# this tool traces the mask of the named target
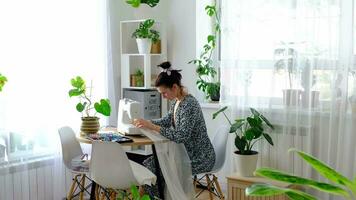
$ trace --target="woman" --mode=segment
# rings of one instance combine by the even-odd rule
[[[159,75],[155,83],[157,90],[161,93],[163,97],[169,100],[174,100],[167,115],[160,119],[148,121],[143,119],[138,119],[134,120],[134,125],[138,127],[153,130],[167,138],[177,143],[183,143],[186,149],[191,162],[192,170],[193,175],[209,171],[213,168],[215,161],[215,153],[213,147],[207,134],[207,129],[201,108],[197,100],[191,95],[186,92],[181,84],[182,75],[180,73],[181,70],[172,70],[170,62],[164,62],[158,66],[164,69]],[[155,172],[155,167],[152,156],[143,162],[151,171]],[[146,186],[145,189],[152,196],[157,196],[157,188]]]

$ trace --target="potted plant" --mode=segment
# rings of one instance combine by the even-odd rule
[[[220,20],[218,10],[216,4],[211,6],[209,5],[205,7],[207,13],[209,17],[214,17],[213,33],[207,37],[207,43],[203,46],[203,50],[198,59],[195,59],[188,62],[189,64],[193,63],[196,67],[196,72],[198,76],[198,80],[196,82],[198,89],[204,92],[206,100],[210,98],[213,101],[219,101],[220,97],[220,82],[216,80],[217,71],[213,59],[214,50],[216,49],[216,43],[218,36],[220,32]]]
[[[139,53],[142,54],[149,54],[151,50],[152,40],[152,38],[156,38],[155,39],[159,38],[159,32],[153,29],[152,28],[155,22],[153,19],[147,19],[146,21],[140,22],[139,27],[133,32],[132,37],[137,39],[136,40],[137,44]]]
[[[235,154],[238,173],[243,176],[252,176],[256,168],[257,162],[258,152],[253,150],[253,146],[257,143],[256,142],[264,138],[270,145],[274,145],[272,139],[269,134],[265,132],[266,127],[273,130],[274,126],[261,114],[256,110],[250,107],[251,115],[243,119],[238,119],[231,121],[224,112],[228,108],[226,106],[213,114],[213,120],[221,113],[222,113],[230,125],[230,131],[228,132],[235,134],[235,141],[234,141],[237,151],[234,152]]]
[[[356,196],[356,187],[355,180],[350,180],[326,164],[314,157],[304,152],[295,149],[291,149],[288,151],[297,152],[299,156],[303,159],[316,171],[322,175],[322,176],[330,181],[329,183],[317,181],[290,174],[277,170],[269,168],[262,168],[255,171],[255,175],[260,176],[279,181],[290,183],[297,185],[310,187],[319,191],[341,196],[347,199],[354,199]],[[288,188],[281,188],[267,184],[255,184],[245,189],[245,191],[248,196],[272,196],[281,194],[285,193],[290,199],[295,200],[305,199],[306,200],[316,200],[317,198],[311,195],[301,191]]]
[[[79,76],[76,77],[71,79],[71,84],[73,88],[69,90],[68,95],[69,93],[69,97],[71,97],[75,96],[79,97],[80,101],[76,106],[76,110],[81,113],[82,113],[82,119],[81,132],[87,134],[93,134],[98,132],[100,126],[99,122],[99,118],[95,116],[96,114],[97,113],[92,114],[91,112],[94,108],[96,112],[101,114],[105,116],[110,116],[111,110],[110,101],[107,99],[102,99],[101,98],[99,102],[92,102],[91,98],[87,95],[87,88],[84,80]]]
[[[1,92],[3,87],[7,81],[7,78],[3,75],[0,73],[0,92]]]
[[[146,4],[151,7],[155,7],[159,2],[159,0],[127,0],[126,3],[130,4],[132,7],[137,8],[139,7],[141,3],[144,4]]]
[[[131,76],[131,86],[136,87],[143,87],[144,85],[144,75],[142,71],[143,70],[137,69],[134,75],[133,73]]]
[[[161,42],[159,32],[155,30],[151,30],[152,36],[152,40],[151,53],[153,54],[157,54],[161,53]]]
[[[150,200],[150,199],[149,195],[146,194],[140,195],[140,193],[136,186],[133,183],[130,187],[130,189],[131,193],[129,195],[126,191],[122,191],[120,195],[121,196],[116,199],[118,200]]]
[[[293,47],[289,47],[295,43],[291,43],[285,44],[283,41],[281,47],[274,50],[274,55],[277,60],[276,61],[274,65],[274,67],[277,73],[285,72],[285,70],[288,74],[288,76],[289,88],[283,90],[283,101],[284,105],[289,106],[295,106],[300,104],[302,90],[296,88],[296,83],[298,71],[297,70],[297,52]]]

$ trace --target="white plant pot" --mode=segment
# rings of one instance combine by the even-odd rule
[[[145,39],[137,38],[136,41],[137,42],[138,52],[141,54],[150,54],[152,41],[150,40],[152,39]]]
[[[235,151],[235,160],[237,172],[240,176],[254,176],[253,174],[256,169],[257,165],[258,153],[257,151],[256,154],[250,155],[245,155],[237,154]]]
[[[307,92],[309,91],[304,91],[302,94],[302,105],[305,107],[309,107],[313,108],[318,107],[319,103],[319,99],[320,93],[319,91],[313,91]]]

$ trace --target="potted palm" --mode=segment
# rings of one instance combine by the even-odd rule
[[[350,180],[341,174],[331,167],[314,157],[304,152],[294,149],[290,149],[289,151],[295,152],[311,166],[314,170],[320,174],[325,178],[329,180],[329,183],[321,182],[290,174],[275,169],[267,168],[261,168],[255,171],[256,175],[275,180],[290,183],[297,185],[303,186],[307,186],[320,191],[335,195],[341,196],[345,199],[354,199],[356,196],[356,187],[355,180]],[[311,195],[301,191],[288,188],[282,188],[274,186],[267,184],[255,184],[245,189],[245,191],[248,196],[272,196],[281,194],[285,193],[290,199],[294,200],[298,200],[302,199],[307,200],[316,200],[317,198]]]
[[[107,99],[102,99],[101,98],[99,102],[92,102],[90,96],[88,96],[87,92],[87,88],[84,80],[79,76],[76,77],[71,79],[71,84],[73,88],[69,90],[68,95],[69,93],[69,97],[71,97],[75,96],[79,97],[80,101],[76,106],[76,110],[81,113],[82,113],[82,119],[81,132],[85,134],[93,134],[98,132],[100,126],[99,122],[99,118],[95,116],[96,114],[97,113],[92,114],[91,112],[94,108],[96,112],[101,114],[105,116],[110,116],[111,110],[110,101]]]
[[[137,69],[134,75],[133,73],[131,76],[131,86],[134,87],[143,87],[144,85],[144,75],[142,70],[138,69]]]
[[[155,39],[153,40],[158,40],[159,36],[159,32],[153,29],[152,28],[155,22],[153,19],[147,19],[146,21],[140,22],[139,27],[133,32],[132,37],[136,39],[138,50],[140,54],[149,54],[151,50],[152,42],[153,37]]]
[[[237,149],[234,153],[235,153],[236,161],[238,172],[241,176],[253,176],[253,172],[255,171],[257,164],[258,152],[253,150],[253,146],[257,143],[256,142],[264,138],[270,145],[274,145],[272,139],[269,134],[265,132],[266,127],[273,130],[274,126],[261,114],[256,110],[250,107],[251,115],[245,118],[232,121],[228,118],[224,111],[228,108],[226,106],[213,114],[213,120],[221,113],[222,113],[230,125],[230,131],[228,132],[235,134],[235,139],[234,143]]]
[[[0,92],[1,92],[3,87],[7,81],[7,78],[3,75],[0,73]]]

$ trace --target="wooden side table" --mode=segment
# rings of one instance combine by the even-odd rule
[[[234,175],[227,176],[228,190],[228,200],[290,200],[287,196],[283,194],[283,195],[264,197],[247,197],[245,194],[245,189],[249,186],[255,183],[266,183],[274,185],[280,187],[292,187],[292,184],[269,180],[264,178],[258,177],[243,177],[236,174],[232,174]]]

